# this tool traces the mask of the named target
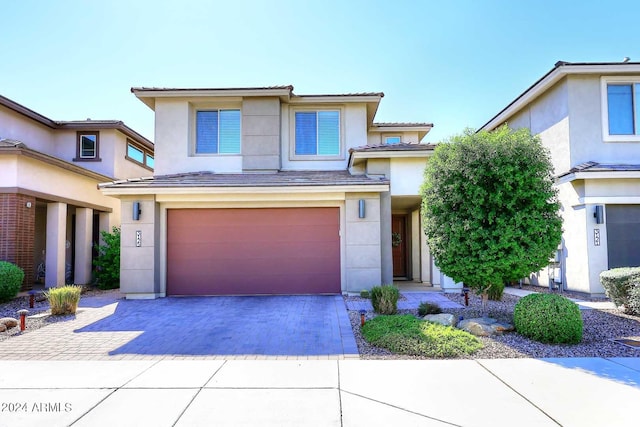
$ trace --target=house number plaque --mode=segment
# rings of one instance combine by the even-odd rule
[[[138,230],[136,232],[136,247],[141,247],[141,232],[142,231]]]
[[[600,246],[600,230],[598,229],[594,229],[594,245],[596,246]]]

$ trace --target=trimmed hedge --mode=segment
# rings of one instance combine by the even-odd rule
[[[392,285],[383,285],[381,286],[376,286],[371,289],[370,295],[373,308],[376,313],[388,315],[397,313],[397,302],[399,298],[399,292],[398,288]]]
[[[628,303],[628,313],[636,315],[640,315],[640,284],[636,284],[636,285],[631,287],[629,292]]]
[[[537,293],[521,298],[516,304],[514,310],[514,326],[518,333],[531,339],[544,343],[555,343],[576,344],[582,341],[583,327],[582,317],[578,305],[566,298],[555,294],[545,294]]]
[[[600,281],[608,298],[612,300],[616,306],[624,306],[626,312],[633,313],[634,310],[631,306],[629,299],[631,287],[640,286],[640,267],[624,267],[603,271],[600,275]]]
[[[0,303],[6,302],[16,297],[16,296],[20,290],[24,277],[24,273],[22,269],[14,264],[4,261],[0,261]]]

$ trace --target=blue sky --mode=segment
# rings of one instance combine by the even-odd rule
[[[457,0],[423,1],[329,0],[215,1],[111,0],[103,2],[61,0],[51,1],[3,1],[1,5],[2,27],[0,34],[0,94],[55,120],[96,119],[118,119],[153,140],[153,113],[130,93],[131,86],[196,87],[262,86],[292,84],[297,94],[381,91],[385,93],[375,121],[426,121],[436,125],[425,141],[437,142],[462,131],[466,127],[478,128],[559,61],[620,61],[625,56],[640,62],[639,2],[635,1],[547,1]]]

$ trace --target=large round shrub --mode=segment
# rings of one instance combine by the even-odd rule
[[[514,309],[514,326],[520,334],[534,340],[545,343],[558,343],[575,344],[581,342],[583,331],[583,322],[578,305],[566,298],[555,294],[531,294],[519,300]]]
[[[21,287],[22,282],[24,278],[24,273],[22,269],[11,263],[4,261],[0,261],[0,303],[8,301],[15,298]]]

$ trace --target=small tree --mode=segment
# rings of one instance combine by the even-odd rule
[[[460,281],[482,295],[485,304],[489,289],[526,276],[547,266],[561,239],[562,230],[556,191],[553,187],[553,168],[547,151],[542,145],[538,137],[532,136],[527,129],[512,131],[506,125],[492,132],[467,130],[461,135],[455,136],[437,147],[425,170],[421,192],[424,229],[430,249],[441,271],[456,281]]]
[[[101,231],[101,237],[104,245],[96,245],[98,252],[98,256],[93,262],[96,268],[95,275],[97,284],[100,289],[114,289],[119,287],[120,273],[120,253],[121,231],[119,227],[113,227],[111,233],[105,231]]]

